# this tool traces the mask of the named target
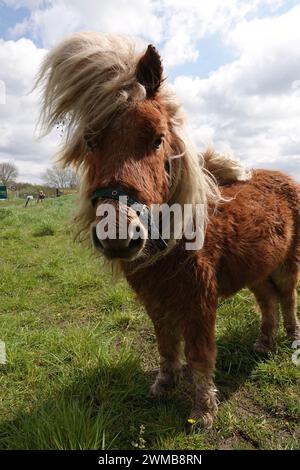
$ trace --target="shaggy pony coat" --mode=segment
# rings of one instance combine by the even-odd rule
[[[261,332],[255,346],[257,351],[266,352],[273,346],[277,331],[280,308],[288,336],[292,340],[300,337],[296,314],[296,290],[300,261],[300,186],[287,176],[276,171],[256,170],[249,175],[236,160],[210,150],[199,156],[186,133],[182,109],[173,92],[164,81],[161,60],[153,46],[139,52],[131,38],[93,33],[78,33],[59,44],[45,59],[37,82],[43,85],[42,123],[46,133],[59,122],[66,128],[66,137],[61,148],[60,159],[64,166],[72,165],[81,172],[81,205],[76,220],[78,231],[87,235],[96,222],[96,211],[89,199],[98,187],[117,186],[125,189],[129,194],[148,206],[154,203],[202,204],[204,208],[202,225],[205,235],[203,247],[196,251],[186,251],[184,238],[178,241],[170,240],[167,249],[158,253],[148,240],[137,257],[130,261],[118,260],[118,265],[144,305],[154,324],[160,356],[160,371],[151,389],[153,395],[166,395],[174,388],[182,369],[182,351],[191,370],[195,386],[194,406],[188,420],[189,425],[200,423],[210,428],[217,409],[216,390],[213,380],[216,356],[215,326],[218,297],[230,296],[246,286],[254,293],[262,314]],[[166,172],[166,161],[172,162],[172,172]],[[98,206],[106,201],[99,199]]]

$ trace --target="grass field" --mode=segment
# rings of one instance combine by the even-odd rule
[[[258,332],[259,322],[252,297],[247,290],[231,299],[219,303],[217,328],[218,358],[216,380],[220,393],[220,404],[218,417],[212,430],[187,435],[182,431],[189,408],[189,384],[183,382],[171,401],[162,401],[149,398],[148,392],[158,360],[153,329],[145,313],[123,281],[114,285],[100,258],[95,257],[86,247],[73,243],[68,221],[76,202],[76,196],[65,196],[56,200],[46,200],[44,204],[33,204],[25,210],[22,201],[0,203],[0,339],[6,343],[7,363],[0,366],[0,449],[7,449],[254,449],[300,449],[300,367],[291,362],[292,351],[281,330],[277,350],[266,359],[252,353],[252,346]]]

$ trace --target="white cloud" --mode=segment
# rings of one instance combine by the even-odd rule
[[[231,31],[228,37],[228,42],[239,50],[239,59],[221,67],[206,79],[184,76],[175,78],[174,86],[189,114],[192,131],[198,145],[202,147],[213,141],[218,149],[231,151],[251,166],[261,166],[285,168],[300,179],[300,100],[299,85],[300,71],[299,67],[300,59],[300,5],[278,17],[244,21]]]
[[[217,32],[226,33],[232,25],[241,20],[247,14],[256,12],[261,6],[268,5],[269,9],[275,10],[284,3],[284,0],[211,0],[206,2],[197,0],[111,0],[103,3],[98,0],[59,0],[5,0],[9,5],[26,6],[32,10],[31,15],[15,25],[10,31],[12,37],[16,38],[26,34],[40,40],[45,47],[51,47],[66,35],[74,31],[88,29],[105,32],[116,32],[140,36],[150,41],[163,44],[162,53],[168,66],[173,66],[196,60],[198,56],[198,41],[205,36]]]
[[[6,86],[6,97],[5,104],[0,105],[0,161],[14,161],[18,167],[22,179],[38,180],[41,172],[49,165],[49,158],[55,151],[55,139],[51,136],[37,143],[34,137],[34,131],[38,115],[38,98],[36,93],[30,93],[34,83],[34,77],[46,51],[35,46],[33,42],[27,39],[21,39],[17,42],[0,40],[0,63],[6,65],[1,71],[1,78]]]
[[[72,5],[69,6],[62,3],[56,3],[46,9],[39,9],[32,11],[31,16],[16,24],[10,31],[11,37],[19,37],[29,33],[35,39],[42,38],[45,47],[50,47],[56,43],[60,39],[78,29],[80,24],[80,15]]]
[[[79,30],[94,30],[104,32],[114,32],[134,35],[143,37],[156,42],[160,41],[161,37],[161,19],[154,12],[156,2],[149,0],[112,0],[108,2],[100,2],[97,0],[59,0],[52,0],[39,9],[33,9],[30,16],[14,26],[10,31],[11,37],[19,37],[20,35],[29,34],[35,39],[40,39],[45,47],[51,47],[69,33]]]
[[[281,6],[284,2],[283,0],[249,0],[246,2],[242,0],[212,0],[204,2],[199,2],[199,0],[160,0],[159,3],[163,12],[162,17],[165,43],[162,52],[167,66],[172,66],[196,61],[198,57],[198,48],[199,40],[215,33],[221,33],[224,37],[233,26],[248,14],[257,12],[259,8],[264,5],[271,5],[274,10]]]

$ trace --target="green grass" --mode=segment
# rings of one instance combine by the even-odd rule
[[[47,200],[43,205],[32,204],[25,210],[21,201],[0,203],[0,339],[6,343],[8,360],[6,365],[0,365],[0,449],[7,449],[250,449],[296,449],[300,447],[300,366],[295,366],[291,360],[292,351],[281,330],[277,351],[265,359],[252,353],[252,346],[259,329],[259,320],[255,312],[253,297],[246,291],[219,304],[217,325],[218,365],[216,380],[220,393],[219,414],[213,429],[189,435],[182,430],[189,407],[190,392],[188,383],[183,382],[171,401],[153,400],[147,395],[158,361],[154,332],[151,323],[124,281],[114,285],[100,258],[94,256],[88,249],[73,242],[69,222],[76,200],[75,196],[66,196],[56,200]]]

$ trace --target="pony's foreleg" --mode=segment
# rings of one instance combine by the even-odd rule
[[[182,346],[181,335],[178,330],[178,329],[166,324],[155,321],[154,324],[160,357],[160,369],[154,384],[150,387],[150,393],[154,396],[159,396],[168,395],[174,388],[180,377],[182,366]]]
[[[187,425],[188,429],[200,426],[210,428],[217,412],[217,401],[216,396],[217,390],[213,380],[216,356],[215,335],[214,333],[216,309],[209,312],[201,312],[197,311],[193,316],[187,318],[184,334],[185,344],[185,355],[192,372],[193,379],[195,386],[195,400],[193,408],[187,421]]]

